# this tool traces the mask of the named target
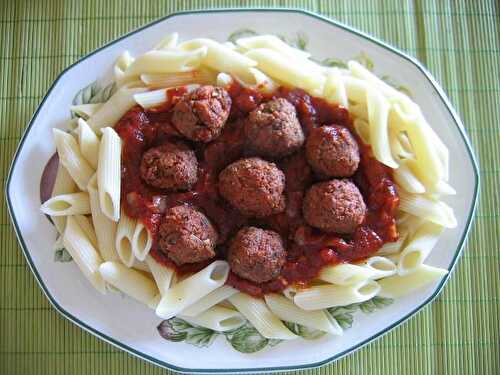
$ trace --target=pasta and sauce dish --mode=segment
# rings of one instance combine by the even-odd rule
[[[445,228],[457,226],[453,210],[442,201],[443,196],[456,193],[448,182],[449,151],[429,125],[417,104],[408,96],[383,82],[358,62],[349,60],[346,68],[320,66],[304,52],[271,35],[243,37],[230,44],[202,38],[179,42],[177,33],[167,36],[155,49],[135,58],[125,51],[114,65],[114,87],[118,88],[106,102],[75,105],[70,109],[77,114],[69,131],[53,129],[59,167],[51,198],[42,204],[42,211],[51,217],[60,235],[57,243],[64,246],[91,284],[102,294],[117,289],[152,308],[163,319],[181,318],[189,323],[216,331],[231,331],[248,322],[266,339],[290,340],[299,337],[290,328],[290,323],[338,336],[343,329],[327,309],[366,301],[375,297],[398,298],[434,281],[448,271],[423,264]]]

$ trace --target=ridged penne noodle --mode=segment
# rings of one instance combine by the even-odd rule
[[[179,44],[178,47],[184,50],[194,50],[206,47],[207,51],[202,63],[206,66],[219,72],[224,72],[230,74],[235,74],[247,80],[249,77],[248,69],[257,65],[255,61],[239,53],[224,45],[212,40],[203,38],[200,38],[187,41]]]
[[[423,263],[434,247],[443,231],[443,227],[430,222],[424,222],[419,228],[412,237],[411,240],[403,250],[397,266],[398,275],[405,275],[414,271],[423,264]]]
[[[295,305],[292,301],[281,295],[271,293],[273,294],[266,294],[264,298],[269,309],[281,320],[299,324],[308,327],[319,330],[336,335],[342,335],[342,329],[338,323],[330,314],[323,310],[309,311],[304,310]]]
[[[99,108],[87,121],[88,125],[96,132],[101,128],[110,126],[113,127],[124,114],[133,107],[136,103],[133,97],[136,93],[147,91],[147,89],[143,87],[128,87],[124,85],[113,94],[110,99]],[[139,80],[139,84],[143,84]]]
[[[245,55],[258,63],[257,68],[272,77],[277,79],[285,84],[289,86],[298,87],[314,94],[322,94],[325,78],[319,71],[313,71],[307,68],[303,65],[290,63],[290,60],[273,50],[263,48],[248,51]]]
[[[74,137],[67,133],[58,129],[53,129],[54,139],[60,163],[64,166],[81,191],[85,191],[88,183],[94,172],[94,170],[90,164],[86,160],[82,154]]]
[[[279,86],[272,78],[268,76],[258,69],[254,68],[249,68],[248,71],[250,80],[242,78],[235,74],[237,81],[245,87],[249,87],[265,93],[272,93]],[[230,83],[227,79],[227,83],[220,86],[226,86]]]
[[[456,195],[456,190],[446,182],[443,180],[441,180],[427,192],[431,193],[429,194],[448,195]]]
[[[135,258],[134,261],[134,262],[131,268],[142,272],[153,275],[152,274],[150,267],[147,265],[145,261],[139,261],[139,260]]]
[[[154,282],[149,278],[139,271],[129,268],[118,262],[109,261],[101,264],[99,268],[99,271],[103,279],[109,284],[142,303],[149,306],[156,298],[159,292]]]
[[[97,175],[95,175],[91,178],[87,187],[89,197],[92,219],[93,225],[95,230],[99,252],[104,261],[110,261],[119,260],[115,245],[115,240],[117,227],[117,223],[111,220],[102,212],[100,204],[97,183]]]
[[[349,100],[361,105],[366,105],[366,99],[367,101],[366,92],[368,84],[364,81],[350,76],[343,76],[344,85],[348,99]],[[368,114],[366,118],[368,120]]]
[[[132,249],[132,241],[137,221],[128,217],[122,208],[121,212],[120,219],[118,223],[116,231],[115,246],[116,250],[121,261],[128,267],[132,267],[134,263],[134,255]]]
[[[273,35],[258,35],[260,36],[255,36],[240,38],[236,41],[236,45],[240,47],[244,50],[251,50],[255,49],[264,48],[270,49],[275,51],[282,55],[292,59],[307,59],[310,57],[310,53],[293,47],[284,42],[279,38]]]
[[[359,263],[360,266],[371,270],[373,273],[370,279],[377,280],[386,277],[390,276],[396,273],[397,267],[395,263],[386,257],[380,256],[372,256]]]
[[[370,143],[373,153],[377,160],[393,169],[398,168],[398,165],[392,156],[390,147],[388,122],[389,110],[390,109],[388,101],[378,91],[368,85],[366,92],[368,113],[370,129]]]
[[[195,316],[188,316],[180,315],[180,317],[189,323],[211,329],[219,332],[223,332],[235,329],[241,326],[245,323],[245,318],[236,310],[218,306],[214,306]]]
[[[410,193],[420,194],[425,193],[426,189],[424,185],[419,180],[411,170],[409,161],[404,161],[400,163],[399,168],[395,169],[393,173],[394,179],[398,186]]]
[[[147,227],[143,225],[139,220],[136,225],[132,239],[132,250],[136,258],[141,261],[144,261],[150,250],[152,246],[153,240],[152,236]]]
[[[382,279],[378,281],[381,288],[379,295],[383,297],[394,298],[398,298],[407,295],[436,281],[444,276],[448,273],[448,270],[430,266],[423,264],[413,272],[405,275],[395,275]]]
[[[365,103],[353,103],[349,105],[349,113],[354,116],[355,119],[364,120],[366,123],[368,120],[368,110]],[[346,94],[347,96],[347,92],[346,90]]]
[[[370,143],[370,126],[368,122],[360,118],[356,118],[353,122],[353,125],[357,135],[359,136],[364,143],[369,145]]]
[[[102,103],[97,103],[93,104],[86,104],[74,105],[70,106],[70,111],[75,114],[80,118],[82,118],[86,120],[94,114],[102,105]]]
[[[198,68],[198,69],[186,72],[169,73],[161,74],[141,74],[140,78],[143,83],[151,89],[177,87],[192,84],[214,84],[216,81],[217,73],[210,69],[203,67]]]
[[[84,215],[90,213],[90,208],[89,197],[86,192],[79,192],[77,193],[65,194],[56,196],[51,198],[42,204],[41,211],[46,214],[52,216],[63,216],[83,214]]]
[[[129,52],[129,51],[126,50],[118,57],[113,68],[113,71],[115,79],[118,82],[124,81],[126,79],[125,74],[125,72],[128,68],[134,61],[134,59]]]
[[[163,296],[170,287],[175,270],[160,264],[153,258],[149,255],[145,258],[145,262],[153,276],[154,279],[157,285],[161,295]]]
[[[389,255],[399,253],[407,237],[406,234],[401,232],[401,229],[399,234],[400,236],[398,240],[394,242],[386,242],[382,247],[377,250],[376,255],[384,255],[382,256]]]
[[[82,215],[74,215],[73,217],[77,223],[91,243],[93,247],[98,251],[98,247],[96,235],[94,228],[88,216]]]
[[[313,286],[303,290],[298,291],[294,298],[294,303],[304,310],[317,310],[337,306],[343,306],[368,300],[372,298],[378,294],[380,290],[380,285],[376,282],[372,280],[364,280],[352,285],[323,285]]]
[[[52,191],[51,197],[76,192],[78,189],[76,184],[71,177],[64,166],[59,162],[56,177]],[[61,235],[64,231],[66,220],[65,216],[53,216],[51,218],[56,228]]]
[[[201,45],[200,48],[188,51],[182,50],[152,50],[138,57],[125,71],[125,77],[136,76],[147,73],[148,74],[174,73],[179,72],[184,72],[197,69],[207,54],[207,48]]]
[[[214,290],[224,285],[229,273],[229,266],[227,262],[223,261],[215,261],[200,271],[179,282],[166,291],[156,309],[156,314],[163,319],[169,319],[175,316],[187,307],[191,305]]]
[[[319,279],[327,282],[339,285],[349,285],[356,284],[362,281],[372,278],[374,275],[374,271],[368,268],[353,264],[344,263],[339,265],[327,266],[323,267],[318,276]]]
[[[400,210],[429,221],[447,228],[452,228],[456,227],[457,223],[452,209],[442,201],[439,201],[423,195],[408,194],[402,191],[399,192],[400,200],[400,204],[399,208]]]
[[[97,136],[87,123],[86,121],[79,117],[78,122],[78,127],[76,131],[81,152],[84,157],[95,170],[96,170],[98,162],[99,146],[100,142]]]
[[[338,69],[330,69],[326,74],[326,79],[323,92],[323,96],[329,101],[348,108],[349,106],[346,89],[341,75]]]
[[[227,299],[239,291],[227,285],[223,285],[223,286],[213,291],[200,299],[182,311],[182,315],[187,316],[195,316]]]
[[[102,212],[111,220],[118,221],[120,217],[121,168],[121,139],[115,131],[110,126],[102,129],[102,136],[99,151],[97,174],[97,179],[99,199]]]
[[[158,50],[165,49],[172,49],[176,47],[178,42],[179,36],[178,32],[175,32],[168,34],[163,38],[155,45],[154,49]]]
[[[239,292],[228,299],[236,308],[255,328],[260,334],[266,338],[271,339],[289,340],[297,338],[295,334],[291,332],[275,314],[273,314],[262,299],[255,298],[243,293]]]
[[[66,226],[63,237],[63,242],[65,247],[84,275],[97,290],[101,293],[105,294],[105,283],[99,272],[99,267],[102,263],[102,259],[74,218],[74,217],[68,215]]]
[[[145,109],[150,108],[164,104],[167,100],[167,93],[165,89],[158,89],[160,90],[149,91],[142,93],[134,94],[134,98],[135,102]]]

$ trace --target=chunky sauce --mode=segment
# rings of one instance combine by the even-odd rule
[[[280,88],[272,94],[267,95],[234,84],[228,90],[233,102],[230,117],[221,136],[209,144],[191,143],[199,162],[198,181],[192,191],[183,193],[166,193],[145,184],[140,177],[140,165],[143,152],[179,135],[170,122],[170,110],[184,93],[184,89],[171,89],[167,91],[168,103],[149,111],[137,106],[131,109],[117,124],[116,129],[123,141],[122,162],[122,205],[127,214],[142,221],[155,237],[162,214],[167,208],[186,203],[196,206],[204,212],[217,227],[219,234],[217,257],[224,260],[226,252],[225,242],[243,225],[253,225],[271,229],[280,233],[287,246],[288,257],[280,275],[277,279],[265,284],[256,284],[230,273],[227,284],[256,297],[269,292],[279,292],[291,284],[308,285],[325,265],[362,260],[375,252],[386,242],[396,241],[398,237],[394,216],[399,200],[390,170],[373,157],[369,146],[364,144],[352,128],[352,122],[347,109],[311,96],[299,89]],[[224,167],[242,157],[250,156],[245,148],[241,119],[261,103],[278,97],[284,97],[294,105],[306,135],[314,128],[322,125],[335,124],[348,127],[356,138],[360,147],[361,159],[359,168],[353,179],[363,195],[368,208],[366,219],[351,236],[339,236],[322,232],[306,225],[301,214],[302,200],[306,189],[286,186],[287,210],[283,213],[262,219],[248,219],[230,206],[219,196],[217,188],[217,175]],[[159,262],[174,269],[181,274],[195,272],[203,268],[212,261],[177,266],[153,244],[150,254]],[[295,168],[288,166],[285,172],[287,181],[301,180],[303,171],[299,162]]]

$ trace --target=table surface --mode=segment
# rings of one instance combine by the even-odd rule
[[[438,1],[400,0],[356,1],[352,0],[298,1],[148,1],[144,0],[70,1],[14,1],[3,1],[0,12],[0,161],[3,188],[13,154],[28,122],[52,82],[64,68],[108,41],[160,17],[182,10],[231,7],[272,6],[308,9],[364,31],[418,58],[440,82],[463,120],[480,162],[482,189],[476,219],[462,256],[442,295],[405,324],[353,354],[323,368],[299,372],[306,374],[492,374],[500,372],[499,301],[500,193],[498,188],[500,169],[500,20],[499,2],[458,0]],[[3,200],[0,209],[1,246],[0,251],[0,374],[164,374],[168,372],[127,354],[83,331],[65,319],[52,308],[38,286],[23,257],[8,216],[6,206]]]

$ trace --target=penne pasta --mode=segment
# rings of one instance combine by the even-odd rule
[[[257,36],[254,36],[236,39],[236,45],[240,47],[244,50],[251,50],[255,49],[264,48],[270,49],[288,58],[293,59],[307,59],[310,57],[310,53],[293,47],[284,42],[279,38],[273,35],[261,35]]]
[[[94,228],[88,216],[82,215],[74,215],[73,217],[84,233],[87,238],[95,249],[98,250],[98,247],[96,235]]]
[[[110,99],[99,108],[87,121],[88,125],[96,132],[101,128],[109,126],[113,127],[124,114],[133,107],[136,103],[133,97],[134,94],[147,91],[145,87],[128,87],[124,85],[113,94]],[[139,85],[143,83],[139,81]],[[133,86],[130,82],[131,86]]]
[[[449,228],[454,228],[457,224],[456,219],[451,208],[443,202],[423,195],[412,195],[401,191],[399,192],[400,198],[400,210],[442,226]]]
[[[426,222],[419,227],[419,228],[412,237],[411,240],[403,250],[397,266],[397,273],[400,275],[405,275],[413,272],[421,266],[428,256],[436,244],[444,228],[431,222]]]
[[[99,292],[103,294],[105,293],[105,283],[98,270],[102,260],[98,253],[80,227],[74,217],[68,215],[66,226],[63,237],[63,242],[65,247],[72,257],[73,259],[84,275]]]
[[[131,297],[146,305],[154,304],[158,291],[154,282],[149,278],[139,271],[129,268],[118,262],[109,261],[101,264],[99,268],[99,273],[106,282]]]
[[[116,222],[111,220],[102,212],[100,204],[97,183],[97,175],[95,175],[91,178],[87,187],[89,197],[92,221],[95,231],[99,251],[104,261],[113,261],[119,259],[115,245],[115,241],[117,226]]]
[[[94,114],[102,105],[102,103],[97,103],[93,104],[86,104],[74,105],[70,106],[70,111],[80,118],[86,120]]]
[[[383,245],[375,254],[384,256],[387,255],[395,254],[400,252],[403,245],[407,237],[405,233],[404,232],[403,234],[401,230],[399,231],[400,236],[398,240],[394,242],[388,242]]]
[[[86,192],[80,192],[76,193],[66,194],[56,196],[51,198],[42,204],[41,211],[46,214],[52,216],[61,216],[76,215],[81,214],[85,215],[90,213],[90,208],[89,197]]]
[[[100,143],[99,152],[97,174],[97,180],[99,199],[101,210],[110,220],[117,222],[120,217],[120,200],[121,178],[121,140],[117,133],[109,126],[101,130],[103,135]]]
[[[277,316],[273,314],[264,301],[260,299],[252,297],[240,292],[228,298],[229,300],[237,309],[255,328],[260,334],[266,338],[271,339],[289,340],[297,338],[297,336],[289,330]]]
[[[372,298],[378,294],[380,290],[380,285],[376,282],[372,280],[364,280],[352,285],[323,285],[313,286],[307,289],[298,291],[294,298],[295,304],[305,310],[318,310],[336,306],[343,306],[355,303],[363,302]]]
[[[149,255],[145,259],[146,264],[152,274],[155,281],[162,297],[166,292],[170,287],[175,270],[160,264],[156,262],[156,260]]]
[[[359,118],[355,118],[353,122],[353,125],[357,135],[358,135],[365,144],[370,144],[370,126],[367,121],[364,120]]]
[[[349,101],[352,101],[360,105],[366,106],[366,98],[367,84],[365,81],[349,76],[343,76],[343,81],[346,92],[347,97]],[[367,111],[367,115],[366,119],[368,120],[368,109]]]
[[[147,265],[145,261],[140,261],[136,259],[134,259],[134,262],[131,268],[140,271],[144,273],[151,274],[152,276],[152,273],[149,266]]]
[[[227,299],[239,291],[227,285],[225,285],[217,289],[216,289],[200,299],[182,311],[182,316],[195,316]]]
[[[201,67],[194,70],[186,72],[182,72],[159,74],[141,74],[140,78],[143,83],[151,89],[164,88],[176,87],[194,84],[214,84],[216,81],[217,73],[210,69],[203,67]]]
[[[285,57],[273,50],[263,48],[248,51],[245,55],[258,63],[257,68],[272,77],[277,79],[287,85],[301,88],[314,94],[323,92],[323,88],[325,81],[325,77],[319,71],[313,71],[300,64],[293,64]]]
[[[206,48],[207,52],[203,59],[202,64],[219,72],[224,72],[230,74],[234,74],[239,76],[246,80],[251,77],[249,76],[248,69],[257,65],[255,61],[248,57],[239,53],[224,45],[212,40],[203,38],[199,38],[184,42],[177,47],[182,50],[186,50],[190,51],[202,48]]]
[[[152,246],[153,240],[152,236],[148,229],[139,221],[138,221],[136,226],[134,232],[132,239],[132,250],[134,254],[135,258],[141,261],[144,261],[150,250]]]
[[[430,266],[423,264],[413,272],[405,275],[395,275],[379,280],[380,287],[381,288],[379,296],[390,298],[400,298],[428,285],[438,280],[447,274],[448,270]]]
[[[78,189],[75,183],[63,165],[59,162],[56,177],[52,191],[51,197],[76,192]],[[51,219],[59,233],[62,234],[64,231],[66,220],[65,216],[52,216]]]
[[[156,309],[156,314],[163,319],[169,319],[175,316],[183,310],[211,292],[225,284],[229,271],[229,266],[227,262],[223,261],[215,261],[202,270],[181,281],[166,291]]]
[[[211,329],[220,332],[230,331],[238,328],[245,323],[245,319],[238,311],[220,306],[214,306],[195,316],[188,316],[180,315],[180,317],[189,323]]]
[[[114,77],[117,82],[121,82],[125,80],[125,72],[132,63],[133,63],[134,59],[130,54],[129,51],[126,50],[118,57],[113,68]]]
[[[406,162],[401,162],[398,169],[394,170],[393,176],[395,181],[399,187],[410,193],[420,194],[425,193],[426,189],[423,183],[419,181],[419,180],[411,170],[409,161],[404,161]]]
[[[341,75],[338,69],[330,69],[326,74],[326,79],[323,92],[323,96],[328,100],[332,102],[345,107],[348,108],[349,106],[346,89]]]
[[[259,70],[255,68],[248,68],[248,75],[247,80],[237,75],[235,75],[237,81],[245,87],[249,87],[265,93],[272,93],[279,85],[270,77],[265,74]],[[226,75],[231,79],[225,78],[226,82],[225,84],[220,84],[220,86],[229,86],[232,80],[232,76]]]
[[[176,47],[178,42],[179,36],[178,32],[174,32],[169,34],[168,34],[155,45],[154,49],[158,50],[165,49],[172,49]]]
[[[369,279],[377,280],[386,277],[390,276],[396,273],[397,267],[395,263],[386,257],[380,256],[373,256],[368,258],[359,264],[362,267],[369,269],[373,272]]]
[[[116,233],[115,244],[116,250],[121,261],[128,267],[132,267],[134,263],[134,255],[132,249],[132,241],[137,221],[128,217],[122,208],[121,212],[120,219],[117,226]]]
[[[79,188],[81,190],[85,191],[89,180],[95,171],[83,156],[74,137],[71,135],[58,129],[53,129],[54,139],[60,163],[65,167],[71,177],[75,182]]]
[[[323,310],[309,311],[304,310],[295,305],[292,301],[283,296],[274,293],[270,294],[266,294],[264,298],[269,309],[281,320],[299,324],[308,327],[319,330],[336,335],[342,335],[342,329],[335,319],[330,314]]]
[[[319,279],[327,282],[339,285],[349,285],[356,284],[362,281],[372,278],[375,274],[372,269],[353,264],[344,263],[336,265],[323,267],[318,276]]]
[[[78,122],[78,126],[76,130],[81,153],[85,159],[89,162],[93,169],[97,168],[98,161],[99,147],[99,139],[97,136],[89,126],[86,121],[79,117]]]
[[[134,95],[134,101],[142,107],[146,109],[158,106],[167,102],[167,93],[165,89],[156,90],[140,93]]]

